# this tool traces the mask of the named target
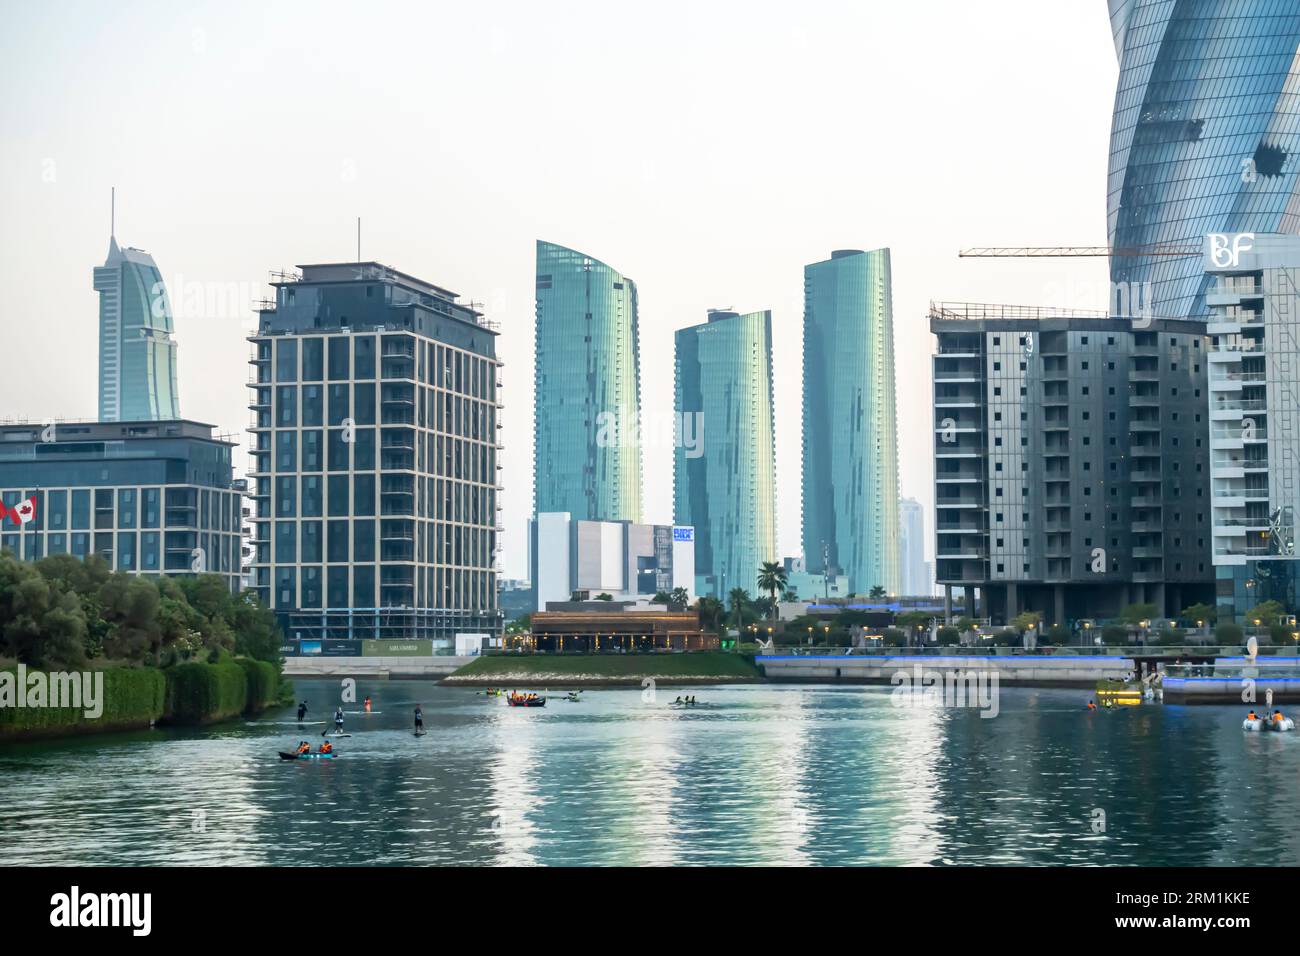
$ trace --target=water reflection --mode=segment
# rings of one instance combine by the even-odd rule
[[[554,698],[544,709],[515,709],[469,690],[395,681],[361,687],[380,703],[381,715],[356,720],[335,761],[283,762],[275,754],[323,728],[299,728],[288,713],[196,731],[162,731],[0,748],[0,865],[43,863],[588,865],[1057,863],[1218,865],[1300,863],[1300,837],[1293,823],[1300,734],[1242,734],[1239,708],[1148,706],[1090,714],[1081,708],[1087,692],[1002,689],[1000,716],[982,720],[978,710],[899,705],[891,688],[753,686],[700,689],[697,708],[644,700],[639,690],[592,691],[578,704]],[[298,682],[314,714],[332,711],[337,684]],[[408,713],[416,700],[425,708],[426,737],[412,735]]]

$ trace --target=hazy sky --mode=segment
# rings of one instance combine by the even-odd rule
[[[506,575],[523,576],[531,481],[534,240],[540,237],[583,250],[633,278],[640,288],[642,407],[656,416],[671,412],[673,330],[702,321],[709,306],[774,312],[780,551],[799,554],[802,266],[841,248],[892,247],[902,492],[932,506],[929,299],[1105,308],[1105,259],[958,260],[957,250],[970,245],[1105,244],[1105,169],[1117,64],[1102,0],[894,0],[743,2],[176,3],[0,2],[0,280],[5,348],[0,417],[95,417],[97,308],[91,273],[108,251],[110,185],[118,186],[117,237],[154,254],[176,311],[182,414],[247,439],[247,335],[270,271],[302,263],[355,260],[355,217],[363,217],[362,254],[456,291],[500,322],[505,393]],[[652,447],[645,455],[646,520],[671,521],[671,451]]]

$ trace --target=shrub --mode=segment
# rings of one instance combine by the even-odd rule
[[[1111,624],[1103,627],[1102,631],[1103,643],[1107,645],[1123,645],[1127,643],[1128,639],[1128,629],[1120,625]]]
[[[248,701],[249,683],[243,667],[232,662],[214,664],[194,662],[178,665],[167,670],[167,696],[166,717],[170,722],[178,724],[201,724],[236,716],[244,712]]]
[[[1159,635],[1159,644],[1166,646],[1176,646],[1185,643],[1186,634],[1184,630],[1177,628],[1167,627],[1162,629]]]
[[[1243,640],[1243,630],[1239,625],[1228,622],[1215,625],[1214,632],[1216,640],[1221,644],[1227,645],[1240,644]]]
[[[1071,629],[1063,625],[1054,625],[1044,630],[1042,635],[1043,643],[1046,644],[1059,646],[1068,644],[1073,635]]]
[[[240,658],[235,661],[245,672],[247,684],[246,705],[246,713],[255,714],[277,703],[279,696],[279,674],[276,666],[268,662],[246,658]]]
[[[103,690],[102,715],[93,719],[85,717],[84,708],[0,708],[0,739],[9,736],[38,736],[68,732],[74,728],[101,730],[146,727],[163,715],[167,684],[161,671],[149,668],[112,668],[103,670]]]
[[[946,626],[940,627],[937,631],[937,640],[940,645],[947,646],[952,646],[960,643],[960,634],[956,628]]]
[[[895,647],[900,647],[904,645],[905,641],[905,637],[903,632],[896,628],[887,628],[882,633],[883,642],[886,646]]]

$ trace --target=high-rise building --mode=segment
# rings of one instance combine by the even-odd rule
[[[255,588],[280,619],[288,639],[426,638],[449,644],[457,632],[499,633],[496,557],[499,549],[498,376],[494,328],[480,313],[456,301],[456,294],[374,262],[299,266],[300,274],[275,283],[275,307],[261,310],[253,345],[253,441]]]
[[[545,611],[549,602],[567,602],[575,592],[586,592],[590,598],[607,593],[615,601],[648,601],[657,593],[685,589],[689,598],[694,599],[695,573],[693,528],[678,526],[572,520],[568,514],[542,513],[529,521],[529,568],[535,599],[533,610]]]
[[[900,591],[897,445],[890,256],[888,248],[871,251],[838,250],[828,260],[806,265],[803,355],[803,446],[802,503],[804,556],[810,573],[821,574],[827,566],[847,576],[851,591],[865,594],[878,585],[893,595]]]
[[[535,367],[534,513],[568,512],[576,519],[641,521],[641,485],[639,340],[636,285],[630,280],[598,260],[577,251],[539,240],[536,251],[536,328]]]
[[[1209,413],[1206,431],[1212,459],[1213,553],[1219,620],[1252,623],[1244,616],[1258,604],[1277,600],[1290,615],[1300,610],[1300,556],[1296,548],[1296,524],[1300,509],[1300,236],[1254,235],[1230,240],[1231,259],[1210,248],[1203,265],[1213,282],[1207,290],[1209,351]]]
[[[28,561],[56,554],[101,555],[115,572],[176,576],[210,572],[224,577],[233,593],[241,587],[241,492],[232,477],[231,442],[213,435],[213,426],[179,420],[135,423],[81,422],[0,426],[0,499],[10,509],[23,500],[35,499],[34,517],[22,526],[8,517],[0,518],[0,547]]]
[[[1120,70],[1111,133],[1107,207],[1109,241],[1113,249],[1157,246],[1199,248],[1204,235],[1214,232],[1300,232],[1297,178],[1300,173],[1300,73],[1295,65],[1300,47],[1300,7],[1275,0],[1108,0]],[[1113,314],[1128,315],[1136,302],[1163,318],[1205,317],[1206,277],[1197,256],[1138,254],[1112,257],[1111,272],[1119,302],[1111,304]]]
[[[925,530],[924,509],[921,503],[911,498],[902,498],[899,504],[900,526],[900,565],[901,577],[900,594],[908,596],[924,596],[932,594],[933,588],[928,564],[925,559]]]
[[[675,403],[679,437],[690,435],[693,441],[677,440],[674,452],[674,523],[695,528],[696,593],[723,598],[736,587],[756,595],[760,563],[777,561],[776,534],[775,451],[771,361],[771,312],[740,313],[711,309],[707,322],[675,332]]]
[[[162,277],[152,257],[142,250],[120,247],[113,236],[104,266],[93,269],[93,287],[99,294],[98,418],[102,422],[179,419],[176,359],[176,343],[172,340],[173,326],[171,311]]]
[[[934,304],[929,324],[939,343],[933,362],[935,451],[936,577],[950,603],[954,586],[966,590],[968,613],[1006,623],[1023,610],[1042,611],[1048,624],[1115,616],[1125,605],[1152,603],[1159,615],[1171,615],[1212,595],[1209,457],[1205,439],[1207,358],[1204,325],[1194,320],[1154,319],[1144,326],[1100,313],[966,304]]]

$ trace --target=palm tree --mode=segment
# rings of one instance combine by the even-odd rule
[[[724,610],[722,602],[712,596],[701,596],[696,603],[696,609],[700,616],[702,626],[717,633]]]
[[[743,612],[750,602],[750,596],[745,589],[738,587],[732,589],[729,593],[729,600],[731,605],[731,609],[735,617],[735,624],[738,635],[743,623]]]
[[[788,580],[788,573],[782,564],[770,561],[761,563],[757,583],[760,589],[768,591],[772,604],[773,618],[776,613],[776,593],[784,588]]]
[[[689,593],[685,587],[676,587],[670,593],[671,603],[684,607],[688,606],[690,602]]]
[[[883,600],[887,595],[886,589],[880,585],[875,585],[870,588],[868,596],[872,600]]]

